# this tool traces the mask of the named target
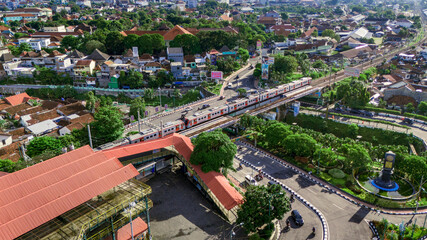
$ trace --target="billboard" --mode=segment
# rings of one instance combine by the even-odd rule
[[[356,77],[360,77],[359,76],[361,72],[360,69],[356,68],[347,67],[346,69],[345,67],[345,75]]]
[[[274,64],[274,57],[269,57],[268,60],[268,65],[270,65]]]
[[[261,78],[264,80],[268,80],[268,64],[262,64],[262,69],[261,67],[262,73]]]
[[[214,79],[218,79],[222,80],[223,78],[223,72],[221,71],[212,71],[211,74],[211,78]]]
[[[262,47],[262,41],[260,40],[258,40],[256,44],[256,49],[260,51]]]

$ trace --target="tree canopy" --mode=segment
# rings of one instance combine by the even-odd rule
[[[38,155],[44,152],[45,151],[50,151],[48,150],[55,151],[60,151],[63,146],[62,145],[61,141],[55,138],[53,138],[49,136],[43,136],[41,137],[37,137],[34,139],[30,141],[26,148],[26,152],[29,157],[33,157]]]
[[[137,97],[131,101],[130,112],[129,111],[129,116],[134,116],[134,119],[137,120],[138,120],[138,109],[139,111],[140,117],[143,118],[145,111],[145,102],[143,98],[139,97]]]
[[[121,137],[124,130],[122,119],[122,114],[119,109],[113,106],[109,105],[110,106],[106,106],[100,107],[94,116],[95,120],[91,125],[92,137],[94,146],[98,146],[105,143],[113,141]]]
[[[273,66],[273,70],[279,72],[287,74],[291,74],[296,71],[298,67],[298,63],[296,58],[292,56],[288,55],[285,56],[281,55],[276,55],[275,58]]]
[[[231,142],[227,135],[219,129],[211,132],[204,132],[192,140],[193,144],[195,145],[194,150],[191,156],[190,162],[193,164],[200,165],[203,172],[215,171],[219,172],[221,168],[229,169],[233,169],[233,161],[234,157],[237,152],[237,148],[235,144]]]
[[[255,232],[262,226],[271,222],[275,219],[282,219],[285,213],[290,210],[290,205],[289,201],[280,185],[270,185],[267,187],[263,185],[261,186],[252,186],[247,189],[244,196],[244,201],[237,213],[238,215],[237,222],[243,223],[243,226],[247,232]]]
[[[337,89],[337,97],[338,99],[342,99],[343,103],[351,107],[358,107],[365,106],[369,101],[370,94],[369,93],[365,85],[362,81],[357,80],[353,80],[350,82],[342,82]]]
[[[279,122],[275,122],[275,123],[269,125],[265,131],[265,139],[272,148],[275,148],[282,145],[283,141],[287,136],[292,134],[292,132],[289,127],[289,126],[283,124]]]
[[[317,146],[316,147],[317,142],[310,136],[304,133],[300,134],[296,134],[288,135],[283,141],[283,145],[287,152],[294,156],[307,157],[309,157],[313,155],[313,154],[316,150]]]

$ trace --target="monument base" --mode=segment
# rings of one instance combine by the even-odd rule
[[[389,191],[389,192],[393,191],[397,191],[399,189],[399,185],[396,182],[392,181],[385,182],[380,178],[376,178],[378,179],[371,180],[371,184],[377,188],[384,191]]]

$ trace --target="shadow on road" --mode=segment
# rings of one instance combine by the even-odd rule
[[[358,224],[369,214],[370,210],[362,207],[349,219],[349,222],[359,223]]]
[[[323,188],[321,190],[322,193],[327,193],[332,194],[334,193],[330,190],[327,190]]]
[[[306,178],[301,176],[300,174],[297,179],[296,180],[296,181],[302,189],[303,188],[309,187],[314,185],[316,184]]]
[[[297,174],[297,173],[289,169],[286,169],[279,171],[271,174],[273,178],[285,180],[286,179],[291,178],[295,175]]]
[[[312,233],[305,239],[312,239],[316,236],[314,235],[316,234]]]

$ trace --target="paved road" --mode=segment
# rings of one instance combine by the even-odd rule
[[[307,179],[299,175],[289,168],[284,167],[275,161],[251,149],[246,147],[239,142],[236,143],[243,148],[236,154],[256,166],[260,167],[264,171],[280,181],[298,193],[323,213],[328,223],[330,232],[330,239],[337,239],[356,240],[371,239],[371,232],[366,221],[373,220],[379,220],[385,218],[396,224],[400,224],[402,220],[406,223],[412,219],[412,215],[406,216],[380,214],[355,205],[315,184]],[[416,215],[417,224],[422,224],[424,220],[425,215]]]
[[[300,202],[296,200],[292,205],[292,209],[296,209],[300,212],[304,219],[305,223],[302,227],[298,227],[290,217],[290,212],[286,213],[282,220],[280,222],[280,230],[281,234],[279,239],[285,240],[305,240],[310,237],[314,240],[320,240],[321,236],[320,232],[322,227],[321,222],[317,215]],[[243,188],[246,186],[245,181],[245,175],[256,175],[256,171],[254,171],[250,168],[243,165],[243,169],[241,169],[236,172],[230,172],[229,174],[241,183],[240,187]],[[233,163],[233,167],[237,169],[239,166],[240,161],[236,158],[235,158]],[[291,223],[291,229],[288,231],[285,230],[287,218]],[[311,231],[314,226],[319,232],[316,236],[311,236]],[[265,177],[262,181],[257,183],[265,185],[269,182]],[[256,152],[254,156],[257,156]],[[260,163],[260,165],[264,165]],[[286,196],[290,197],[289,195]]]

